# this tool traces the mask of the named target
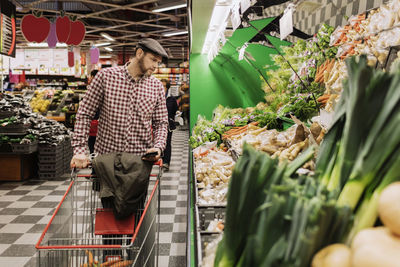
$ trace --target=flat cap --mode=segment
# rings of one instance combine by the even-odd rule
[[[140,40],[138,44],[138,47],[141,48],[149,50],[149,51],[158,55],[162,57],[167,59],[168,57],[168,55],[164,48],[162,47],[160,43],[155,40],[151,38],[145,38],[141,40]]]

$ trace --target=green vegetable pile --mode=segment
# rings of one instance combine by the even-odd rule
[[[2,127],[13,124],[17,122],[17,118],[13,116],[14,117],[5,118],[0,120],[0,126],[4,126]]]
[[[374,225],[377,218],[377,201],[382,190],[389,184],[400,179],[400,68],[391,73],[385,73],[368,67],[366,56],[346,60],[349,78],[344,87],[344,92],[336,111],[333,125],[327,134],[318,153],[315,176],[309,177],[296,175],[296,170],[313,157],[314,153],[312,146],[292,162],[279,165],[277,161],[247,145],[244,146],[243,154],[235,166],[229,186],[224,236],[218,247],[215,263],[217,267],[238,266],[278,266],[303,267],[310,266],[310,262],[314,254],[323,247],[333,243],[350,241],[359,230]]]
[[[224,236],[218,247],[214,266],[222,267],[235,266],[308,266],[315,251],[326,244],[337,242],[346,230],[349,223],[351,212],[349,208],[337,206],[334,200],[327,190],[318,190],[318,185],[314,178],[303,176],[296,178],[291,177],[298,168],[313,157],[314,152],[312,148],[306,151],[290,164],[279,165],[277,159],[272,159],[264,153],[257,151],[245,143],[242,155],[237,162],[230,181],[228,195],[228,202],[225,221]]]

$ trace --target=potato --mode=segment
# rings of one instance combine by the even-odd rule
[[[377,227],[375,228],[370,228],[360,231],[353,240],[352,245],[352,267],[400,267],[400,239],[393,235],[387,227]]]
[[[382,192],[379,199],[378,208],[378,213],[380,218],[384,225],[390,229],[396,235],[400,236],[400,182],[395,182],[386,187]]]
[[[313,258],[311,266],[314,267],[351,267],[351,252],[350,248],[343,244],[333,244],[324,248],[317,253]]]

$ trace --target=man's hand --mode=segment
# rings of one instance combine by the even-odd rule
[[[151,161],[158,161],[161,157],[161,149],[157,148],[151,148],[147,150],[145,154],[151,153],[154,152],[158,153],[156,155],[156,156],[145,157],[144,155],[142,158],[142,160]]]
[[[80,169],[87,168],[89,163],[90,163],[88,156],[84,154],[76,154],[78,155],[74,155],[71,161],[70,165],[71,169],[76,168]]]

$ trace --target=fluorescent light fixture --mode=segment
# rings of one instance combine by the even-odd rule
[[[46,42],[42,43],[27,43],[27,46],[32,47],[48,47],[48,43]],[[67,44],[63,43],[58,43],[57,42],[56,47],[67,47]]]
[[[187,7],[187,3],[185,2],[179,1],[181,2],[177,2],[171,3],[167,5],[161,5],[152,10],[154,12],[162,12],[170,10],[182,8]]]
[[[102,46],[106,46],[112,44],[109,42],[105,42],[103,43],[98,43],[93,45],[97,47]]]
[[[105,47],[104,49],[111,52],[112,50],[113,52],[113,49],[109,47]]]
[[[172,36],[181,35],[188,34],[188,31],[186,30],[182,30],[184,31],[180,31],[168,32],[162,34],[163,36],[168,37]]]
[[[106,33],[100,33],[100,35],[107,39],[111,41],[115,41],[115,39],[111,37],[111,36]]]
[[[104,59],[110,59],[113,57],[110,55],[100,55],[99,58]]]
[[[214,57],[218,54],[218,42],[225,31],[228,24],[228,17],[230,14],[232,9],[235,4],[239,3],[240,0],[217,0],[212,13],[207,33],[203,47],[202,52],[204,54],[208,54],[208,58],[210,63]]]
[[[220,34],[226,29],[228,16],[230,12],[231,6],[222,5],[220,6],[215,6],[213,10],[211,18],[206,37],[203,47],[202,52],[203,53],[205,54],[209,52],[211,47],[214,46],[217,41]]]

